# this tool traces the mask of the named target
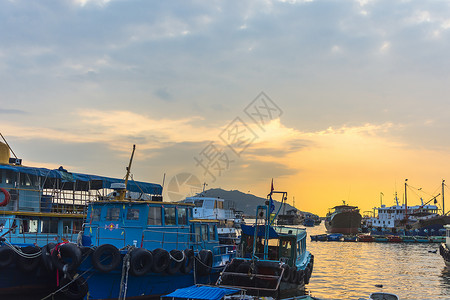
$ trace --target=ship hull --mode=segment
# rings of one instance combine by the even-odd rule
[[[325,220],[325,224],[326,228],[329,233],[355,234],[356,234],[361,226],[361,222],[362,218],[358,211],[350,211],[348,212],[342,212],[334,214],[330,216]]]

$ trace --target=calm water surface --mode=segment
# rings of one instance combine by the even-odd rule
[[[439,253],[439,244],[366,243],[344,242],[311,242],[309,236],[312,235],[325,233],[325,228],[323,224],[312,228],[307,228],[308,236],[307,248],[315,257],[315,263],[313,273],[306,291],[310,291],[312,296],[322,299],[352,299],[367,298],[371,292],[382,291],[397,294],[401,300],[412,299],[450,299],[450,269],[446,268],[443,260]],[[428,252],[437,250],[437,254]],[[384,285],[381,289],[376,285]]]

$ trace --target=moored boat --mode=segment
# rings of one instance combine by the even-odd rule
[[[375,240],[373,236],[369,234],[358,234],[357,237],[358,242],[374,242],[374,240]]]
[[[440,245],[439,250],[440,255],[443,257],[445,265],[446,264],[449,268],[450,266],[450,225],[445,225],[446,233],[446,241]]]
[[[219,276],[219,272],[236,254],[233,246],[219,244],[216,220],[192,219],[193,204],[163,202],[161,197],[162,187],[156,184],[147,184],[154,189],[146,190],[146,184],[128,180],[131,167],[131,158],[124,181],[109,179],[96,183],[103,185],[113,182],[105,195],[94,193],[87,206],[87,218],[82,231],[77,235],[76,244],[65,240],[60,243],[49,243],[42,247],[29,246],[21,250],[21,258],[17,257],[17,247],[6,239],[2,243],[0,259],[0,278],[4,280],[0,284],[0,292],[2,296],[14,292],[21,296],[25,291],[24,286],[46,288],[48,298],[62,294],[64,299],[80,299],[89,293],[89,299],[106,299],[150,297],[157,297],[183,287],[199,283],[205,284],[215,282]],[[140,188],[140,193],[134,194],[128,190],[134,185]],[[23,270],[18,265],[24,266]]]
[[[329,233],[356,234],[357,234],[361,225],[362,216],[359,212],[358,207],[346,205],[344,201],[344,205],[334,206],[331,210],[327,215],[325,219],[325,224],[326,228]]]
[[[217,282],[218,286],[241,289],[245,290],[247,295],[280,298],[299,295],[308,283],[312,274],[314,262],[314,257],[306,248],[306,230],[302,228],[279,226],[273,226],[277,213],[274,218],[270,217],[272,210],[272,193],[283,193],[283,199],[287,199],[287,192],[275,192],[272,187],[269,201],[263,206],[258,206],[255,225],[242,225],[242,234],[239,257],[234,259],[225,268]]]

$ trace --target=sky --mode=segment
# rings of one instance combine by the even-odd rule
[[[0,1],[0,130],[24,165],[53,168],[63,166],[70,171],[123,178],[133,144],[137,146],[132,168],[133,179],[164,184],[164,201],[177,201],[205,188],[236,190],[264,197],[270,192],[272,178],[275,190],[288,192],[287,202],[302,210],[325,215],[330,207],[346,202],[366,212],[381,204],[393,205],[396,191],[402,203],[405,179],[408,179],[408,204],[419,204],[422,197],[425,202],[441,192],[441,182],[450,175],[450,102],[447,97],[450,93],[450,3],[446,1],[372,1],[368,0],[320,1],[154,1],[112,0],[32,1]]]

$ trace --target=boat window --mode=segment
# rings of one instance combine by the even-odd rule
[[[202,224],[201,227],[202,240],[205,241],[209,240],[208,239],[208,225],[204,224]]]
[[[1,218],[0,219],[0,233],[5,229],[6,225],[7,219]]]
[[[58,220],[54,219],[49,219],[51,220],[41,220],[41,233],[58,233]]]
[[[175,207],[165,207],[164,210],[164,215],[165,225],[176,225],[176,211]]]
[[[223,209],[224,205],[223,207],[223,201],[215,200],[214,208],[221,209]]]
[[[194,204],[195,204],[195,207],[202,207],[203,203],[203,200],[196,200]]]
[[[178,208],[178,225],[187,225],[187,209],[185,208]]]
[[[120,216],[120,208],[116,207],[111,207],[107,209],[106,217],[105,220],[108,221],[118,221]]]
[[[72,232],[71,227],[72,223],[71,225],[71,220],[63,220],[63,234],[71,234]]]
[[[291,241],[287,240],[283,240],[285,241],[281,241],[281,256],[284,257],[291,257],[292,244]]]
[[[139,220],[139,211],[140,213],[139,209],[133,208],[129,208],[127,212],[127,220]]]
[[[215,240],[215,229],[216,225],[212,225],[212,223],[209,227],[209,240]]]
[[[38,221],[36,220],[23,219],[20,225],[19,232],[22,233],[37,233],[38,225]]]
[[[81,219],[79,220],[74,220],[73,223],[73,233],[76,234],[82,230],[83,220]]]
[[[162,225],[162,211],[161,207],[149,207],[148,223],[146,224],[151,225]]]
[[[91,217],[92,221],[98,221],[100,220],[101,210],[100,208],[94,208],[91,213]]]
[[[4,173],[6,173],[5,176],[6,174],[5,179],[5,183],[8,184],[12,184],[14,182],[13,177],[14,179],[13,174],[13,172],[8,170]]]
[[[197,243],[201,241],[201,229],[200,225],[196,225],[198,224],[194,225],[194,226],[195,242]]]

